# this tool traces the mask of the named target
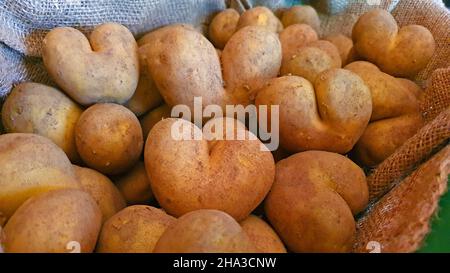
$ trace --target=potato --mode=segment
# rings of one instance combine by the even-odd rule
[[[69,96],[82,105],[89,105],[101,102],[112,102],[122,104],[129,100],[135,92],[139,77],[139,64],[137,50],[137,44],[131,32],[124,26],[114,23],[106,23],[95,28],[88,41],[80,31],[69,27],[59,27],[52,30],[46,35],[43,41],[42,55],[45,67],[52,78]]]
[[[419,87],[412,83],[401,79],[395,78],[387,74],[382,72],[374,65],[368,62],[360,61],[348,64],[345,68],[359,75],[370,89],[372,98],[373,109],[370,123],[355,147],[354,152],[357,161],[366,166],[373,166],[379,164],[390,155],[408,139],[414,135],[424,122],[420,111],[419,100],[417,96]]]
[[[188,105],[193,113],[193,103],[194,97],[202,97],[203,105],[249,104],[254,99],[254,93],[270,79],[277,76],[281,63],[281,45],[276,34],[259,27],[252,26],[243,28],[235,33],[230,39],[223,50],[221,59],[222,66],[215,48],[209,41],[198,32],[176,25],[163,28],[152,33],[154,38],[145,45],[148,69],[166,103],[171,107],[180,104]]]
[[[143,36],[137,41],[139,48],[140,46],[139,51],[141,51],[141,48],[145,45],[150,43],[155,40],[155,36],[157,36],[169,30],[173,27],[179,28],[183,28],[188,30],[197,31],[197,30],[193,25],[189,24],[172,24],[174,25],[166,26],[162,27],[147,33]]]
[[[57,253],[69,252],[73,250],[70,246],[79,244],[80,252],[93,252],[101,226],[101,214],[100,210],[91,196],[84,191],[71,189],[64,189],[62,190],[55,190],[35,196],[29,199],[21,206],[17,210],[8,222],[4,228],[5,238],[5,252],[36,252],[40,253],[45,252]]]
[[[143,139],[142,130],[138,120],[132,112],[123,106],[109,103],[94,105],[85,110],[76,124],[75,132],[76,136],[75,138],[77,149],[82,159],[88,166],[105,174],[119,174],[124,172],[131,168],[138,160],[143,147]]]
[[[281,240],[275,232],[265,221],[258,217],[253,215],[251,215],[239,224],[259,251],[265,253],[286,253],[286,250]]]
[[[162,210],[150,206],[140,205],[133,205],[122,210],[111,218],[104,224],[99,237],[96,252],[105,253],[152,253],[156,244],[160,237],[170,224],[174,223],[176,219],[168,215]]]
[[[283,64],[295,56],[302,48],[306,46],[310,43],[318,40],[318,36],[316,32],[308,25],[304,24],[295,24],[287,27],[279,34],[279,38],[282,46]]]
[[[190,212],[177,219],[178,220],[167,228],[158,241],[153,252],[162,253],[232,253],[253,252],[257,251],[255,247],[246,233],[232,217],[222,211],[205,209]]]
[[[256,106],[265,105],[279,105],[279,131],[281,148],[291,152],[297,152],[309,150],[321,150],[345,154],[350,151],[364,131],[369,121],[372,110],[372,102],[369,88],[364,83],[360,77],[350,71],[342,69],[331,69],[319,74],[314,85],[307,80],[297,76],[286,76],[274,79],[265,87],[258,92],[255,102]]]
[[[432,33],[426,28],[419,25],[409,25],[399,28],[393,16],[387,11],[380,9],[373,9],[362,15],[354,25],[352,35],[353,42],[358,55],[375,64],[384,72],[397,77],[412,77],[424,68],[430,60],[434,53],[435,47],[435,43]]]
[[[269,31],[276,33],[283,31],[283,26],[279,19],[275,15],[271,10],[266,7],[259,6],[247,10],[241,15],[238,21],[237,26],[238,30],[245,27],[250,26],[256,26],[263,27]]]
[[[139,55],[140,75],[138,83],[135,91],[133,96],[123,105],[132,111],[136,116],[140,116],[162,104],[163,100],[152,78],[148,75],[147,70],[147,66],[145,56],[141,51]]]
[[[151,111],[145,115],[140,119],[140,123],[142,128],[144,138],[146,139],[150,131],[156,123],[165,118],[167,118],[171,116],[171,108],[165,104],[164,104],[160,106]]]
[[[73,165],[76,176],[82,187],[82,189],[90,194],[96,202],[100,209],[102,214],[102,224],[108,219],[126,206],[125,200],[124,199],[119,191],[109,178],[94,170]]]
[[[271,191],[265,201],[265,212],[270,222],[290,251],[298,252],[349,252],[352,248],[356,230],[353,216],[364,209],[368,202],[368,189],[364,173],[359,167],[350,160],[342,155],[320,151],[308,151],[299,153],[277,163],[275,181]]]
[[[50,140],[44,137],[32,134],[11,133],[9,134],[0,135],[0,225],[6,221],[22,203],[29,198],[35,195],[52,190],[59,189],[70,188],[77,189],[81,187],[76,178],[71,164],[64,152],[55,144]]]
[[[236,31],[237,26],[240,16],[238,12],[234,9],[229,8],[220,12],[216,15],[214,17],[211,22],[209,26],[208,34],[211,41],[216,48],[223,49],[228,41],[231,37]]]
[[[340,55],[341,60],[343,65],[349,64],[357,59],[357,55],[353,45],[353,41],[348,37],[342,34],[333,34],[335,35],[330,35],[323,38],[323,39],[333,43],[338,50]]]
[[[296,24],[306,24],[312,27],[316,32],[320,32],[320,20],[316,11],[313,7],[307,5],[303,6],[293,6],[285,11],[283,13],[281,21],[284,27],[286,28],[291,25]]]
[[[262,151],[262,143],[238,121],[228,118],[219,118],[208,121],[205,125],[203,135],[200,129],[188,121],[181,119],[168,118],[157,123],[150,132],[147,139],[144,155],[146,168],[154,195],[159,203],[168,213],[177,217],[191,211],[208,208],[221,210],[229,214],[238,221],[245,219],[258,205],[262,201],[272,185],[274,176],[274,161],[272,155],[268,150]],[[241,140],[224,140],[224,135],[212,139],[205,128],[222,126],[227,132],[241,134],[246,137]],[[188,133],[202,135],[202,140],[190,140],[173,138],[172,130],[176,131],[178,125],[184,126]],[[227,127],[225,121],[235,125],[237,127]]]
[[[13,88],[2,107],[2,120],[7,132],[12,133],[32,133],[47,137],[60,147],[67,155],[71,161],[78,162],[80,159],[76,150],[74,132],[75,125],[82,112],[81,108],[69,98],[58,90],[52,87],[37,83],[28,82],[22,83]]]
[[[153,201],[154,197],[151,188],[149,179],[146,172],[144,163],[140,161],[130,171],[121,177],[116,181],[117,188],[118,188],[128,204],[147,204],[151,201]]]

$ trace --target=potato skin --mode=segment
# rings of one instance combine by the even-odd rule
[[[90,167],[104,174],[119,174],[125,172],[137,162],[141,153],[143,145],[143,141],[142,130],[138,120],[132,112],[123,106],[109,103],[94,105],[85,110],[78,121],[75,129],[77,150],[85,163]]]
[[[237,28],[238,30],[245,27],[250,26],[257,26],[266,28],[267,30],[275,33],[279,33],[283,30],[283,26],[281,22],[275,15],[271,10],[266,7],[259,6],[247,10],[241,15],[237,24]]]
[[[232,253],[255,252],[257,251],[255,247],[246,233],[232,217],[222,211],[205,209],[190,212],[177,219],[176,222],[169,226],[159,239],[154,250],[155,253]]]
[[[240,222],[242,228],[246,233],[255,246],[260,252],[265,253],[286,253],[286,249],[283,244],[281,240],[272,228],[265,221],[258,217],[253,215],[251,215],[244,220]]]
[[[265,105],[279,105],[279,116],[280,144],[286,151],[297,152],[309,150],[321,150],[339,153],[346,153],[350,151],[364,131],[370,119],[372,106],[370,91],[359,76],[349,71],[342,69],[330,69],[320,74],[314,85],[305,79],[297,76],[285,76],[274,79],[265,87],[258,92],[255,102],[256,106]]]
[[[5,236],[5,252],[60,252],[62,253],[71,251],[67,248],[68,242],[75,241],[80,243],[81,252],[93,252],[101,226],[101,212],[92,197],[87,193],[80,190],[64,189],[47,192],[30,198],[18,209],[8,222],[4,228]]]
[[[12,133],[8,134],[0,135],[0,224],[7,220],[22,203],[29,198],[35,195],[52,190],[68,188],[78,189],[81,187],[76,178],[71,164],[65,153],[55,144],[50,140],[44,137],[33,134]]]
[[[350,38],[344,35],[339,33],[339,34],[330,35],[323,38],[323,39],[328,41],[332,43],[335,45],[339,52],[343,66],[344,65],[348,64],[354,61],[358,58],[354,47],[353,42]]]
[[[397,77],[412,77],[425,67],[433,55],[435,48],[435,43],[432,33],[426,28],[419,25],[409,25],[399,28],[393,16],[387,11],[380,9],[374,9],[367,12],[360,17],[353,27],[352,36],[357,53],[369,61],[375,64],[384,72]]]
[[[276,176],[275,182],[265,202],[265,211],[269,221],[290,250],[296,252],[347,252],[351,250],[356,230],[353,215],[364,209],[368,201],[368,189],[363,170],[347,158],[341,155],[322,151],[309,151],[307,152],[299,153],[277,163]]]
[[[404,79],[396,78],[382,72],[374,65],[363,61],[359,61],[348,64],[345,68],[359,75],[364,81],[371,91],[373,108],[371,120],[367,128],[355,146],[354,151],[355,159],[360,163],[366,166],[374,166],[380,163],[390,155],[408,139],[413,136],[424,123],[421,113],[419,103],[420,95],[418,86]]]
[[[145,115],[140,119],[140,123],[142,128],[144,139],[146,139],[148,135],[148,134],[155,124],[159,122],[161,120],[167,118],[171,116],[171,108],[166,104],[164,104],[154,109]]]
[[[83,190],[89,193],[93,198],[96,202],[100,209],[102,213],[102,224],[108,219],[126,206],[125,200],[124,199],[119,191],[109,178],[94,170],[73,165],[76,177],[81,185]]]
[[[196,31],[188,29],[178,25],[172,25],[158,30],[151,34],[153,38],[146,46],[146,54],[148,69],[166,103],[171,107],[180,104],[188,105],[193,113],[193,97],[202,97],[203,105],[249,104],[253,100],[255,92],[269,79],[277,76],[281,63],[281,45],[276,34],[260,27],[250,26],[239,30],[230,38],[221,55],[222,67],[216,50],[212,44],[202,35]]]
[[[52,87],[37,83],[28,82],[22,83],[13,88],[3,105],[2,110],[2,120],[5,128],[8,133],[32,133],[47,137],[60,147],[67,155],[71,161],[76,162],[80,160],[79,156],[76,150],[74,132],[75,125],[82,112],[81,108],[69,98],[58,90]]]
[[[211,41],[217,49],[223,49],[228,41],[231,37],[236,31],[237,26],[240,16],[238,12],[234,9],[226,9],[218,13],[212,20],[209,26],[208,35]]]
[[[118,179],[116,181],[116,185],[128,204],[147,204],[155,199],[151,190],[150,181],[146,173],[144,162],[139,161],[130,171]]]
[[[320,33],[320,20],[316,11],[313,7],[306,5],[302,6],[294,6],[284,11],[282,17],[281,21],[284,27],[286,28],[291,25],[296,24],[306,24],[312,27],[316,32]]]
[[[287,61],[295,56],[302,48],[306,46],[310,43],[318,40],[318,36],[312,27],[306,24],[295,24],[287,27],[280,33],[279,37],[282,47],[283,59],[283,63],[287,62]]]
[[[101,102],[112,102],[121,104],[130,99],[136,89],[139,76],[139,64],[137,50],[137,44],[131,32],[124,26],[114,23],[106,23],[95,28],[91,34],[89,40],[78,30],[68,27],[61,27],[51,30],[46,36],[43,42],[42,55],[45,67],[52,78],[69,96],[82,105],[89,105]]]
[[[152,253],[157,242],[167,227],[177,220],[173,217],[168,215],[162,210],[150,206],[140,205],[133,205],[122,210],[112,217],[104,224],[99,237],[96,252],[103,253]]]
[[[245,140],[221,140],[207,141],[204,134],[202,140],[176,140],[171,135],[172,127],[181,124],[190,129],[190,133],[202,134],[199,128],[187,121],[180,119],[168,118],[157,123],[150,132],[148,136],[144,154],[146,169],[150,179],[152,190],[158,202],[168,213],[177,217],[194,210],[211,208],[221,210],[229,214],[238,221],[245,219],[258,205],[262,201],[272,185],[274,176],[274,162],[272,154],[268,151],[261,151],[261,143],[258,139],[250,140],[251,135],[242,123],[236,122],[237,128],[230,128],[231,132],[240,132],[245,134]],[[213,124],[217,125],[227,120],[234,122],[229,118],[217,118],[206,123],[205,128]]]

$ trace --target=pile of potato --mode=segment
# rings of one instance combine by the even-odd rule
[[[209,27],[208,39],[192,26],[179,24],[167,26],[148,33],[137,42],[128,29],[112,22],[97,27],[88,39],[78,30],[66,27],[52,29],[43,41],[43,60],[49,74],[60,89],[31,82],[17,84],[2,107],[2,122],[7,133],[0,136],[0,226],[3,230],[1,242],[5,252],[70,252],[76,244],[81,252],[345,252],[352,251],[356,231],[355,216],[364,210],[368,202],[368,188],[362,167],[374,167],[391,154],[422,126],[423,121],[419,106],[423,90],[410,80],[431,60],[435,46],[433,36],[426,28],[415,24],[399,28],[393,17],[384,10],[374,9],[361,16],[354,26],[351,39],[339,33],[325,37],[319,37],[320,23],[316,10],[308,6],[294,6],[277,16],[266,7],[257,7],[240,14],[231,9],[217,13]],[[183,104],[193,109],[193,97],[202,97],[204,105],[279,105],[280,148],[272,153],[260,149],[262,142],[240,122],[228,130],[246,135],[244,140],[177,140],[171,137],[171,127],[178,122],[192,128],[192,133],[205,133],[189,121],[171,117],[172,106]],[[204,123],[221,124],[230,121],[231,117],[216,117]]]

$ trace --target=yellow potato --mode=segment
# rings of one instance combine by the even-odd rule
[[[351,251],[356,233],[354,216],[365,208],[368,202],[368,188],[363,171],[357,165],[347,158],[341,155],[322,151],[307,151],[292,156],[277,163],[275,181],[271,191],[265,201],[265,212],[270,222],[290,251],[298,252],[346,252]]]
[[[297,152],[311,150],[321,150],[339,153],[347,153],[352,149],[364,131],[369,121],[372,111],[372,103],[370,91],[359,76],[352,72],[342,69],[330,69],[318,75],[314,85],[305,79],[297,76],[286,76],[274,79],[264,88],[258,92],[255,102],[256,106],[265,105],[279,105],[279,133],[281,147],[290,152]]]
[[[343,66],[344,65],[349,64],[357,59],[357,55],[354,47],[353,42],[350,38],[342,34],[333,34],[335,35],[330,35],[323,38],[323,39],[328,41],[334,44],[338,50],[342,61]]]
[[[176,219],[168,215],[163,211],[153,207],[141,205],[134,205],[124,209],[111,218],[104,224],[99,237],[96,252],[105,253],[149,253],[153,252],[155,246],[160,237],[169,225],[175,222]]]
[[[58,90],[52,87],[37,83],[28,82],[22,83],[13,88],[2,107],[2,120],[7,132],[12,133],[32,133],[47,137],[60,147],[67,155],[71,161],[76,162],[80,160],[76,150],[74,132],[75,125],[82,112],[81,108],[69,98]]]
[[[223,49],[228,41],[231,37],[236,31],[237,26],[240,16],[238,12],[234,9],[230,8],[222,11],[217,14],[212,20],[209,26],[209,37],[211,41],[215,46],[216,48]]]
[[[124,26],[114,23],[106,23],[95,28],[91,34],[89,40],[78,30],[68,27],[59,27],[52,30],[48,33],[43,41],[42,55],[45,67],[52,78],[69,96],[82,105],[89,105],[101,102],[112,102],[122,104],[129,100],[135,91],[139,77],[139,65],[137,49],[137,44],[131,32]]]
[[[420,25],[409,25],[399,28],[394,18],[388,11],[380,9],[372,9],[361,16],[355,24],[353,28],[352,37],[355,48],[358,54],[379,67],[384,72],[397,77],[411,77],[415,75],[424,68],[430,60],[434,53],[435,47],[435,41],[433,35],[428,29]]]
[[[32,196],[48,191],[57,189],[72,188],[77,189],[81,187],[76,178],[71,163],[63,151],[55,144],[50,140],[41,136],[33,134],[12,133],[0,135],[0,225],[6,221],[22,203]]]
[[[307,5],[303,6],[294,6],[290,8],[283,12],[281,21],[284,27],[286,28],[291,25],[296,24],[306,24],[312,27],[316,32],[320,32],[320,20],[316,11],[313,7]]]
[[[162,120],[162,119],[167,118],[171,116],[171,111],[170,107],[165,104],[164,104],[160,106],[151,111],[145,115],[140,119],[140,123],[142,128],[144,139],[146,139],[148,135],[148,134],[155,124]]]
[[[93,197],[100,209],[102,213],[102,224],[108,219],[126,206],[125,200],[124,199],[119,191],[109,178],[94,170],[73,165],[76,176],[81,185],[83,190],[87,192]]]
[[[167,228],[158,241],[154,249],[155,253],[233,253],[256,252],[257,250],[246,233],[232,217],[222,211],[214,210],[204,209],[190,212],[177,219],[174,223]]]
[[[255,246],[260,252],[267,253],[286,253],[286,250],[281,240],[275,232],[265,221],[258,217],[253,215],[251,215],[240,223],[241,226]]]
[[[318,36],[316,32],[308,25],[304,24],[294,24],[287,27],[279,34],[279,37],[282,47],[283,63],[287,62],[287,61],[295,56],[302,48],[306,46],[310,43],[318,40]]]
[[[221,57],[223,72],[222,76],[221,63],[216,50],[212,44],[198,32],[179,26],[175,25],[160,29],[152,33],[153,39],[145,45],[148,70],[166,103],[171,107],[175,105],[182,104],[189,106],[193,112],[193,105],[194,97],[202,97],[203,105],[249,104],[254,99],[254,93],[271,78],[277,76],[281,62],[281,46],[277,35],[263,28],[252,26],[241,29],[232,36],[224,48]]]
[[[267,7],[258,6],[245,11],[240,17],[237,24],[237,30],[249,26],[254,26],[263,27],[269,31],[276,33],[283,31],[283,26],[281,22],[270,9],[266,8]]]
[[[75,138],[77,149],[82,159],[88,166],[105,174],[119,174],[125,172],[133,166],[138,160],[142,150],[143,142],[142,130],[138,120],[132,112],[123,106],[109,103],[94,105],[85,110],[78,121],[75,130],[76,137]]]
[[[245,219],[261,202],[270,189],[274,176],[274,161],[272,155],[268,150],[262,151],[262,143],[241,123],[230,118],[219,118],[211,120],[205,124],[205,128],[222,125],[226,132],[242,134],[245,138],[241,140],[220,140],[224,135],[208,140],[209,135],[207,131],[202,131],[192,123],[181,119],[168,118],[157,123],[150,132],[147,139],[144,155],[146,168],[154,195],[161,206],[170,214],[178,217],[188,212],[200,209],[217,209],[228,213],[238,221]],[[185,126],[189,133],[203,135],[201,140],[189,140],[173,138],[172,131],[178,125]],[[225,122],[233,124],[237,127],[226,128]]]
[[[121,177],[116,181],[116,185],[119,190],[122,194],[128,204],[147,204],[152,201],[153,201],[154,197],[151,189],[150,182],[146,172],[144,163],[140,161],[130,171]]]
[[[4,228],[5,238],[5,252],[29,252],[33,253],[50,252],[69,252],[73,251],[88,252],[93,252],[101,226],[101,214],[100,210],[91,196],[82,190],[64,189],[62,190],[55,190],[35,196],[29,199],[21,206],[17,210],[8,222]]]

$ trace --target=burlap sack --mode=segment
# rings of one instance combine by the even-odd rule
[[[449,111],[450,99],[450,14],[440,0],[321,0],[314,1],[278,0],[127,0],[120,1],[110,0],[99,1],[91,0],[5,0],[0,3],[0,100],[5,97],[15,83],[26,81],[34,81],[53,85],[44,68],[40,58],[41,42],[46,33],[55,26],[74,26],[88,34],[94,26],[104,22],[114,21],[125,25],[137,36],[163,25],[179,22],[190,23],[204,28],[214,13],[227,7],[233,7],[240,11],[259,5],[267,6],[273,9],[282,8],[300,2],[313,5],[319,12],[321,20],[321,35],[339,32],[350,36],[353,25],[361,14],[373,8],[382,8],[391,12],[401,27],[410,24],[421,24],[431,31],[436,41],[436,52],[428,66],[413,79],[426,89],[422,109],[423,114],[428,123],[413,137],[368,175],[372,206],[358,222],[358,239],[355,245],[355,252],[366,251],[368,241],[380,242],[383,251],[397,252],[414,251],[419,247],[428,230],[429,221],[436,210],[439,198],[446,188],[446,176],[450,170],[442,165],[449,157],[448,146],[431,160],[421,166],[427,160],[448,144],[450,134]]]

